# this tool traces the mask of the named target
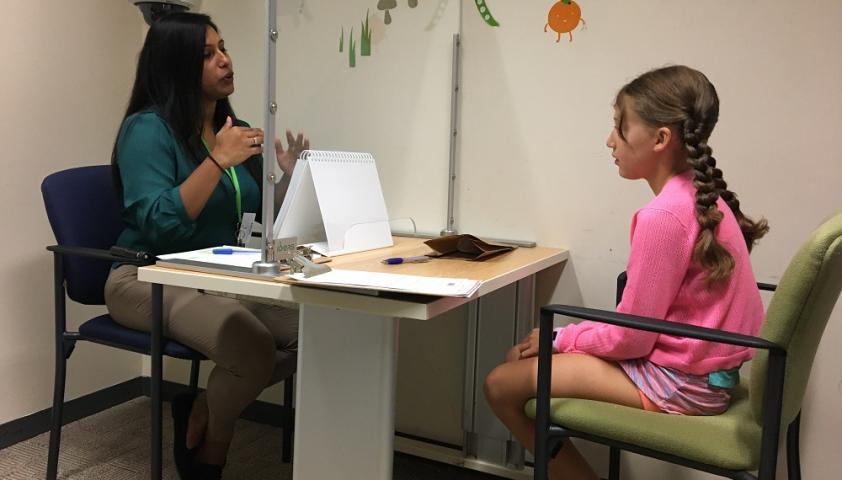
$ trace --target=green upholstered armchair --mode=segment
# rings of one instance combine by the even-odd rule
[[[609,479],[619,480],[619,453],[625,450],[734,479],[775,479],[781,425],[787,426],[787,465],[790,480],[800,479],[798,432],[801,405],[812,365],[822,334],[842,288],[842,214],[837,214],[818,228],[792,259],[774,293],[758,338],[659,320],[573,306],[549,305],[541,309],[539,343],[538,397],[526,403],[526,412],[536,420],[535,479],[546,479],[549,456],[567,437],[577,437],[611,446]],[[734,389],[730,409],[716,416],[682,416],[651,412],[602,402],[569,398],[549,399],[552,320],[556,314],[669,334],[757,348],[751,367],[751,376]]]

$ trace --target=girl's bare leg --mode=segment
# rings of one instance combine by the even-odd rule
[[[598,400],[642,409],[637,388],[617,364],[588,355],[568,353],[552,355],[551,396]],[[513,434],[529,451],[534,452],[534,441],[535,423],[524,412],[524,404],[536,395],[537,373],[537,357],[517,359],[519,352],[512,351],[507,357],[507,361],[494,369],[487,377],[484,386],[486,397],[492,409]],[[550,477],[554,479],[577,480],[595,480],[599,478],[571,443],[567,441],[549,465]]]

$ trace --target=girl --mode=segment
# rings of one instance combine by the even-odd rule
[[[764,313],[749,259],[750,248],[768,231],[766,220],[754,222],[743,214],[735,194],[729,191],[707,141],[718,118],[718,98],[714,87],[702,73],[682,65],[648,71],[622,88],[615,98],[614,127],[606,142],[623,179],[645,179],[656,196],[632,218],[630,254],[627,267],[628,281],[617,311],[753,335],[758,332]],[[715,415],[727,410],[730,399],[729,389],[738,383],[737,370],[753,353],[749,349],[583,321],[556,330],[551,381],[552,396],[598,400],[658,412],[689,415]],[[485,394],[495,413],[527,449],[533,449],[534,422],[525,415],[522,405],[536,393],[538,337],[537,328],[506,355],[506,362],[495,368],[486,379]],[[550,463],[551,478],[590,479],[599,478],[568,441]]]
[[[232,63],[216,27],[206,15],[174,12],[151,24],[141,52],[131,99],[113,148],[112,165],[121,199],[125,227],[116,244],[124,247],[157,255],[235,243],[237,226],[244,212],[255,212],[260,219],[263,131],[236,120],[227,97],[234,92]],[[265,387],[290,376],[296,368],[298,316],[295,311],[205,294],[188,288],[164,287],[164,335],[201,352],[215,363],[204,393],[195,398],[180,396],[173,400],[175,462],[181,478],[211,479],[220,478],[234,430],[235,420]],[[105,287],[106,306],[116,322],[131,328],[150,331],[150,286],[137,280],[137,267],[117,264],[110,274]],[[278,164],[288,178],[301,151],[310,147],[300,133],[296,139],[287,131],[288,151],[275,139]],[[276,204],[282,200],[285,188],[278,186]]]

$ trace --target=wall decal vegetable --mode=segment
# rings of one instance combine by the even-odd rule
[[[581,9],[575,1],[571,0],[560,0],[552,6],[548,14],[548,22],[544,28],[544,32],[547,32],[548,28],[552,28],[557,34],[556,44],[560,41],[561,35],[565,33],[569,34],[569,42],[573,40],[572,32],[578,25],[580,21],[585,29],[586,23],[581,14]]]
[[[496,27],[500,25],[493,16],[488,8],[487,3],[483,0],[475,0],[475,4],[480,14],[487,24],[491,26]]]

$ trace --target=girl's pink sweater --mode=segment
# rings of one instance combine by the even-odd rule
[[[718,208],[725,216],[716,230],[717,240],[734,256],[735,269],[726,281],[708,287],[704,281],[705,272],[691,257],[700,228],[695,216],[695,188],[693,184],[693,170],[669,179],[660,193],[648,204],[635,213],[631,227],[631,248],[627,268],[628,282],[616,311],[751,335],[757,334],[764,315],[763,307],[742,233],[731,210],[721,198],[717,200]],[[666,335],[587,321],[561,328],[556,340],[556,351],[584,353],[611,360],[618,360],[644,357],[656,364],[699,375],[719,370],[734,368],[753,357],[752,349]]]

